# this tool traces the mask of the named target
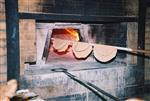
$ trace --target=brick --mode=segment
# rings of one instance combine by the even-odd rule
[[[22,55],[20,56],[26,57],[26,58],[31,56],[31,57],[36,54],[36,52],[30,51],[24,52],[26,51],[22,51],[21,53]]]
[[[145,67],[145,80],[148,81],[150,80],[150,66],[149,68],[150,62],[149,64],[150,61],[147,60],[146,64],[147,63]]]
[[[138,15],[138,0],[126,0],[127,7],[126,8],[127,15]]]
[[[28,32],[29,33],[33,33],[31,32],[35,33],[35,20],[21,20],[19,21],[20,27],[20,33],[28,34],[26,33]]]
[[[32,54],[36,54],[35,48],[29,48],[31,47],[27,48],[20,48],[20,51],[24,51],[20,53],[28,54],[31,53]]]
[[[6,73],[7,71],[7,66],[5,65],[1,65],[0,68],[0,75],[2,73]]]
[[[18,3],[19,12],[27,12],[28,10],[28,3],[29,5],[28,0],[19,0]]]
[[[29,11],[32,12],[42,12],[42,6],[37,4],[33,4],[35,5],[30,5],[29,7]]]
[[[40,0],[30,0],[29,3],[33,5],[34,4],[38,4],[42,1]]]
[[[36,47],[31,45],[28,45],[24,44],[23,46],[22,44],[20,50],[25,51],[27,53],[29,51],[35,51]]]
[[[42,12],[43,8],[43,6],[45,3],[45,1],[41,0],[29,0],[31,1],[23,0],[19,0],[19,11],[22,12]],[[55,1],[51,2],[47,2],[49,3],[50,3],[50,4],[54,2]]]
[[[145,69],[147,67],[148,70],[149,67],[149,71],[150,70],[149,66],[150,68],[150,60],[149,59],[145,59]],[[145,70],[145,71],[146,71],[146,70]]]
[[[29,0],[31,1],[27,0],[19,0],[18,2],[20,6],[25,4],[29,4],[32,5],[36,3],[40,3],[42,1],[40,0]]]
[[[146,40],[145,41],[145,49],[150,50],[150,43],[148,39]]]
[[[0,46],[0,56],[6,56],[6,48],[1,48]]]
[[[52,4],[54,5],[55,4],[55,0],[47,1],[49,0],[41,0],[42,5],[43,4],[46,4],[51,5],[49,4],[53,5]],[[77,2],[76,0],[75,2]]]
[[[6,81],[7,79],[7,74],[6,73],[4,74],[0,74],[0,81]]]
[[[0,0],[0,3],[4,3],[6,1],[4,0]]]
[[[20,30],[18,30],[22,33],[28,34],[25,32],[34,32],[35,34],[35,20],[20,20],[19,22],[20,26]]]
[[[5,13],[0,13],[0,20],[5,20],[6,18],[5,17]]]
[[[24,41],[23,39],[19,41],[21,42],[19,43],[23,43],[21,45],[25,46],[23,45],[35,46],[34,45],[35,40],[29,40],[25,38],[24,37]],[[27,47],[28,47],[29,46],[27,46]]]
[[[35,34],[34,36],[32,31],[32,33],[28,32],[24,33],[23,32],[21,36],[20,34],[21,41],[27,40],[28,41],[35,41]]]
[[[6,30],[6,23],[4,22],[0,22],[0,30]]]
[[[28,3],[30,1],[28,0],[18,0],[18,3],[24,4],[22,3]]]
[[[4,14],[5,10],[5,4],[4,3],[0,3],[0,12],[3,12]]]
[[[145,38],[145,44],[150,44],[150,37],[146,37],[148,38]]]
[[[29,53],[21,52],[22,55],[21,55],[21,59],[26,60],[26,63],[28,61],[28,58],[30,62],[35,61],[35,54],[36,52],[29,52]],[[24,59],[23,58],[24,58]],[[31,59],[32,58],[32,59]],[[31,60],[31,61],[30,60]]]
[[[0,48],[5,48],[6,46],[6,39],[0,39]]]
[[[36,40],[35,33],[35,28],[36,30],[35,26],[36,28],[35,24],[35,20],[30,20],[31,19],[27,20],[21,20],[19,21],[20,27],[19,31],[20,33],[20,61],[21,65],[20,63],[21,69],[20,68],[21,74],[23,73],[25,68],[24,66],[24,62],[31,62],[35,61],[36,57],[36,51],[35,40],[36,42],[35,38]]]
[[[150,38],[150,32],[146,32],[145,34],[145,38]]]
[[[29,8],[28,5],[21,5],[23,6],[19,6],[19,12],[28,12]]]
[[[5,65],[7,63],[6,56],[0,56],[0,65]]]
[[[0,31],[0,41],[2,39],[6,39],[6,32],[4,31]]]

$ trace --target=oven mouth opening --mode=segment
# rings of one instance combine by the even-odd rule
[[[80,33],[78,29],[70,28],[65,28],[63,29],[54,29],[52,30],[52,34],[51,38],[55,38],[67,40],[76,41],[80,41],[81,40],[80,36],[81,38]]]
[[[95,24],[81,24],[81,23],[37,23],[37,35],[38,35],[38,40],[37,40],[37,43],[39,43],[39,44],[37,44],[38,46],[37,53],[42,53],[40,55],[37,55],[39,57],[37,58],[38,61],[37,64],[51,64],[52,63],[76,63],[80,61],[82,62],[85,61],[85,62],[89,62],[89,61],[95,61],[94,53],[93,53],[93,42],[94,44],[105,44],[108,45],[114,44],[114,46],[119,46],[122,45],[122,42],[121,43],[119,43],[121,39],[121,38],[125,38],[123,39],[124,40],[126,39],[125,33],[127,33],[122,29],[125,28],[125,25],[124,24],[110,24],[110,25],[107,25],[107,24],[99,24],[99,25],[95,25]],[[87,49],[85,48],[87,46],[87,44],[90,45],[92,44],[92,49],[91,48],[88,48],[88,53],[87,50],[79,53],[78,51],[75,50],[76,48],[74,48],[76,46],[75,43],[80,43],[77,46],[80,47],[80,49]],[[61,43],[57,41],[57,42],[55,42],[57,45],[56,46],[59,46],[56,48],[56,47],[54,47],[54,43],[53,40],[60,39],[60,40],[63,40],[62,43]],[[62,44],[62,43],[65,43],[63,41],[69,41],[71,43],[66,45],[66,44]],[[41,37],[42,35],[44,35],[44,38],[42,40]],[[85,43],[86,45],[84,46],[82,43]],[[64,47],[65,46],[66,46],[65,49],[62,46]],[[59,45],[59,43],[63,45]],[[39,47],[42,46],[43,48]],[[122,60],[124,59],[121,57]],[[120,28],[122,28],[121,31]],[[61,49],[64,49],[63,51]],[[84,53],[84,54],[81,54],[81,53]],[[82,58],[82,57],[85,57],[85,58]],[[115,28],[114,26],[116,26]],[[118,40],[116,41],[116,39]],[[125,43],[123,45],[125,45]],[[44,49],[44,51],[42,49]],[[89,52],[91,50],[91,52]],[[88,54],[87,56],[86,54]],[[118,57],[120,59],[120,57]],[[123,37],[122,37],[123,34]]]

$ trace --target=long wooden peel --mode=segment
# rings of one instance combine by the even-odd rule
[[[150,54],[150,50],[142,50],[129,48],[123,47],[114,46],[110,45],[104,45],[107,46],[111,46],[117,49],[118,50],[120,50],[133,53],[139,53]],[[51,38],[52,42],[53,41],[58,38]],[[93,43],[88,43],[93,46],[95,44]],[[73,41],[67,40],[71,43],[73,43]],[[83,43],[85,43],[84,41]]]
[[[139,53],[150,54],[150,50],[139,50],[133,49],[132,52],[135,53]]]
[[[115,47],[119,50],[126,51],[127,52],[139,54],[138,53],[146,54],[150,54],[150,50],[142,50],[129,48],[119,47],[113,46]]]

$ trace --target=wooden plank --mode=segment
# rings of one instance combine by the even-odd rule
[[[5,0],[6,17],[6,24],[7,40],[7,80],[13,79],[17,79],[19,82],[20,74],[20,59],[19,42],[19,25],[18,8],[18,0]]]

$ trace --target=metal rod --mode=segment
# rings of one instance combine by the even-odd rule
[[[52,69],[52,71],[57,72],[63,72],[69,77],[80,84],[87,88],[99,97],[104,101],[108,101],[103,97],[100,95],[102,94],[114,100],[115,101],[121,101],[119,99],[108,93],[98,87],[91,83],[84,80],[82,80],[68,72],[67,69],[62,68],[58,68],[56,69]]]
[[[82,80],[82,81],[73,75],[67,72],[64,72],[65,74],[75,81],[87,88],[100,98],[104,101],[107,101],[101,94],[98,90],[91,86],[89,86],[87,82]]]
[[[116,101],[119,101],[119,99],[115,97],[110,94],[99,88],[93,84],[91,83],[80,79],[66,71],[64,73],[70,77],[72,79],[83,85],[89,89],[93,91],[94,91],[95,94],[101,97],[100,94],[101,93],[110,98]],[[105,99],[104,101],[106,101]]]

